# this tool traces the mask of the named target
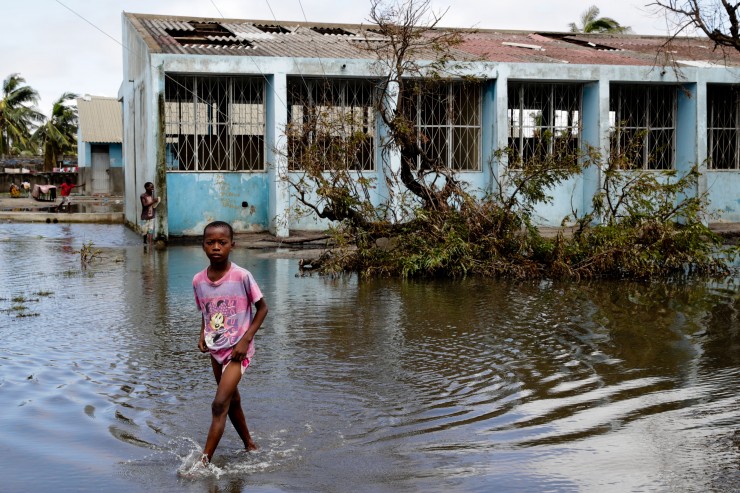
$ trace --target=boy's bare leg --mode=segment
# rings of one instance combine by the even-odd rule
[[[253,451],[258,449],[257,445],[253,441],[249,432],[241,404],[241,400],[238,388],[232,398],[228,415],[231,422],[244,444],[245,449],[249,451]]]
[[[220,365],[212,357],[211,360],[215,375],[218,366],[218,375],[216,378],[218,385],[216,395],[212,403],[212,420],[203,452],[207,457],[210,462],[224,431],[226,418],[229,413],[231,402],[241,377],[241,367],[237,364],[230,364],[221,372]]]
[[[249,432],[241,404],[240,392],[237,388],[231,401],[228,415],[231,422],[244,444],[245,449],[249,451],[253,451],[258,449],[257,445],[253,441]],[[221,365],[211,358],[211,360],[215,379],[218,385],[221,378]]]

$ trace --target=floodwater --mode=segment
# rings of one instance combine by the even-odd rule
[[[213,472],[189,479],[177,474],[204,443],[215,388],[208,358],[196,350],[199,322],[190,284],[193,274],[205,266],[205,256],[197,246],[177,246],[145,254],[140,237],[120,226],[77,224],[0,224],[0,450],[2,454],[2,491],[109,492],[247,492],[740,491],[740,300],[737,277],[720,282],[666,283],[521,283],[475,280],[442,282],[358,281],[354,278],[296,277],[296,260],[263,258],[261,251],[236,248],[231,259],[254,272],[271,310],[256,340],[258,354],[240,385],[247,421],[261,450],[247,454],[230,424],[216,453]],[[79,249],[91,241],[102,257],[82,270]]]

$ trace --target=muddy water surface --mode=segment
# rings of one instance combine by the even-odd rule
[[[296,260],[262,258],[261,251],[236,248],[231,259],[252,271],[270,304],[270,315],[257,340],[257,355],[240,386],[248,422],[261,451],[245,454],[235,433],[229,426],[214,459],[216,469],[207,476],[188,480],[176,474],[190,454],[201,449],[209,422],[214,386],[208,359],[196,350],[199,322],[190,284],[193,274],[206,263],[198,246],[174,246],[163,252],[144,253],[139,237],[120,226],[43,224],[0,224],[0,445],[3,467],[2,491],[212,492],[597,491],[740,491],[740,298],[735,278],[723,282],[682,284],[505,282],[500,281],[410,282],[296,277]],[[78,250],[91,240],[102,258],[82,270]]]

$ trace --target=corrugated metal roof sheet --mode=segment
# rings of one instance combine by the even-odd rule
[[[153,52],[164,53],[247,56],[369,59],[375,54],[365,48],[365,37],[383,39],[372,31],[372,25],[340,24],[203,18],[126,13],[134,27],[139,30]],[[629,34],[582,34],[547,32],[491,30],[450,30],[462,34],[463,42],[453,50],[454,57],[460,60],[473,57],[492,62],[527,63],[558,63],[649,66],[667,58],[677,61],[720,63],[730,66],[740,66],[740,52],[715,48],[708,38],[675,38]],[[208,44],[191,41],[187,38],[198,34],[211,37]]]
[[[77,99],[78,116],[82,142],[101,143],[121,143],[123,134],[122,129],[122,116],[121,103],[115,98],[92,96],[86,96]]]

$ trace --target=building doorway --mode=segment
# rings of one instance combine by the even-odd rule
[[[110,194],[110,160],[109,149],[107,145],[96,145],[91,145],[92,165],[92,182],[91,193],[96,194]]]

